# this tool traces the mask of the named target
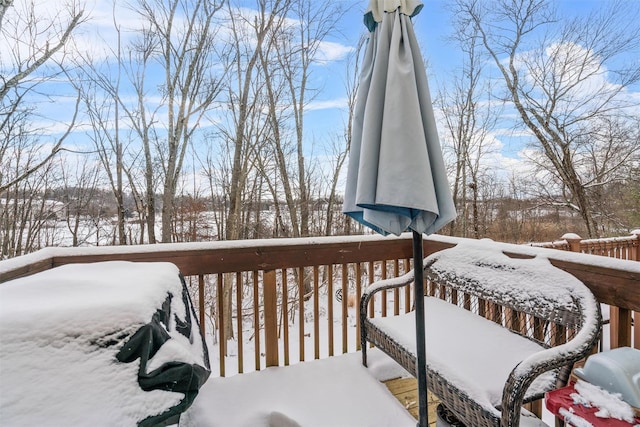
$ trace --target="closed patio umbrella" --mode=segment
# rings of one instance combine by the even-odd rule
[[[379,233],[400,235],[403,231],[412,230],[415,283],[416,330],[420,416],[419,426],[427,426],[423,280],[422,234],[433,234],[456,217],[455,208],[449,187],[438,137],[424,64],[413,29],[411,18],[419,13],[424,4],[416,0],[371,0],[364,16],[365,24],[370,32],[359,83],[355,110],[343,212]]]

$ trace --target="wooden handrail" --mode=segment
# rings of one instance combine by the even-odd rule
[[[201,243],[187,243],[123,246],[108,246],[77,248],[46,248],[34,253],[0,262],[0,283],[19,277],[28,275],[65,264],[95,262],[112,260],[145,261],[163,261],[175,263],[184,275],[213,274],[252,270],[273,270],[285,268],[295,268],[316,265],[336,264],[411,257],[411,246],[406,243],[410,236],[386,237],[372,235],[362,236],[246,240],[238,241],[220,241]],[[439,250],[451,246],[456,243],[434,244],[432,251]]]
[[[261,369],[260,357],[263,352],[265,366],[289,364],[291,353],[297,351],[301,361],[309,357],[317,358],[334,354],[334,338],[341,341],[342,352],[358,349],[359,339],[348,338],[347,322],[350,316],[358,316],[358,304],[349,309],[349,298],[358,301],[366,285],[383,277],[397,277],[410,269],[412,252],[411,233],[398,237],[356,236],[234,241],[83,248],[47,248],[32,254],[0,262],[0,283],[65,264],[115,260],[169,262],[176,264],[192,285],[202,328],[207,318],[214,322],[220,346],[220,376],[227,372],[227,336],[222,325],[231,323],[236,337],[244,340],[243,323],[252,322],[255,335],[255,368]],[[631,345],[632,336],[631,321],[634,311],[637,321],[640,310],[640,263],[634,261],[601,257],[561,250],[493,242],[510,256],[521,257],[543,256],[549,258],[552,264],[576,276],[590,288],[599,301],[612,306],[611,347]],[[408,289],[404,292],[394,292],[375,302],[376,313],[404,311],[411,308],[411,294]],[[466,239],[433,235],[424,239],[424,256],[457,244]],[[343,320],[334,330],[332,320],[327,321],[328,336],[320,337],[319,315],[320,299],[326,307],[326,313],[339,315]],[[230,293],[229,306],[235,305],[235,311],[227,312],[218,296]],[[314,327],[305,329],[305,298],[312,299],[307,309]],[[300,339],[300,349],[289,348],[289,336],[297,332]],[[245,366],[241,343],[238,342],[238,372],[242,372]],[[334,294],[339,289],[342,293],[341,307],[334,309]],[[245,287],[252,294],[253,305],[245,307]],[[635,328],[635,346],[640,348],[639,328]],[[308,295],[303,295],[307,280],[312,290]],[[393,305],[387,306],[387,298],[393,298]],[[305,345],[305,338],[308,334],[312,339]],[[297,320],[290,325],[292,317]]]
[[[632,231],[630,236],[626,236],[594,239],[583,239],[578,235],[572,233],[568,233],[562,236],[561,240],[551,242],[535,243],[531,246],[557,249],[588,254],[600,255],[613,258],[640,261],[640,229]]]

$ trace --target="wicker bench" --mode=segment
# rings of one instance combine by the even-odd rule
[[[527,425],[544,425],[522,408],[522,404],[542,398],[545,392],[566,382],[574,362],[588,355],[598,339],[601,319],[600,307],[588,288],[573,276],[553,266],[545,258],[515,259],[502,253],[495,243],[478,241],[438,252],[425,259],[425,314],[427,385],[449,412],[468,427],[501,426],[519,426],[521,415],[526,414]],[[401,315],[370,318],[367,313],[374,296],[388,289],[409,286],[413,283],[413,271],[403,276],[374,283],[364,293],[360,303],[361,338],[363,363],[367,365],[367,341],[381,349],[413,375],[417,377],[416,356],[415,317],[413,311]]]

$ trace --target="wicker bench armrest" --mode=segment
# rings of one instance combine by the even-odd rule
[[[577,335],[567,342],[541,351],[528,357],[512,370],[504,387],[502,398],[502,408],[510,408],[510,410],[502,410],[503,425],[511,425],[512,420],[519,416],[519,412],[514,410],[522,405],[524,396],[529,387],[537,377],[545,372],[564,367],[569,369],[577,361],[587,356],[599,340],[600,330],[600,325],[602,317],[598,304],[594,297],[590,295],[592,299],[582,306],[586,309],[583,313],[583,325]],[[566,378],[558,378],[559,381],[567,381],[569,372],[566,372]]]
[[[389,289],[397,288],[409,285],[413,282],[414,278],[413,269],[407,273],[401,276],[382,280],[375,282],[370,285],[363,291],[360,302],[360,307],[366,309],[370,299],[373,298],[376,293]],[[366,310],[364,310],[365,314]]]
[[[401,276],[386,279],[377,281],[371,284],[363,291],[360,306],[366,308],[369,301],[375,294],[388,289],[392,289],[407,286],[414,282],[414,269],[411,269],[410,271]],[[431,266],[435,261],[434,259],[429,261],[425,261],[424,270]]]

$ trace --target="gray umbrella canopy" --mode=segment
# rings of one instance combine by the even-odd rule
[[[364,19],[370,33],[357,95],[343,212],[379,233],[398,235],[407,230],[413,230],[414,289],[419,407],[419,427],[428,427],[427,399],[426,342],[424,319],[424,293],[422,235],[436,232],[455,218],[456,213],[448,182],[435,122],[425,67],[412,26],[411,17],[417,15],[424,6],[418,0],[371,0]]]
[[[410,18],[418,14],[424,5],[417,0],[371,0],[365,15],[365,22],[370,32],[358,88],[343,212],[382,234],[399,234],[410,229],[422,234],[433,234],[456,217],[456,213],[447,178],[437,132],[425,68]]]

